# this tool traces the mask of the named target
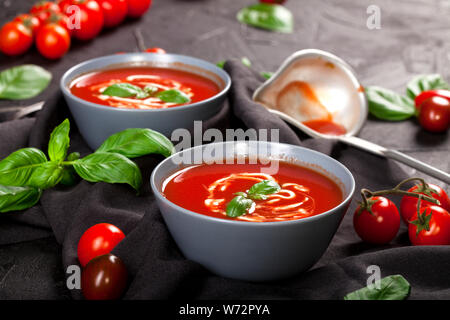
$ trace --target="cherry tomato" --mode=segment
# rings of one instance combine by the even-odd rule
[[[90,40],[96,37],[101,31],[103,27],[104,21],[104,17],[103,12],[101,8],[97,2],[93,0],[73,0],[72,4],[78,6],[80,15],[79,20],[80,24],[79,28],[74,28],[74,37],[80,40]],[[74,13],[68,12],[65,12],[68,16]]]
[[[15,56],[16,55],[20,55],[26,52],[31,46],[33,42],[33,38],[32,31],[21,23],[16,21],[5,23],[5,25],[0,29],[0,51],[7,55]]]
[[[436,96],[426,100],[422,103],[420,107],[419,118],[419,122],[422,127],[427,130],[431,132],[444,132],[449,128],[450,124],[450,104],[449,100],[441,97]]]
[[[166,54],[165,53],[167,52],[164,49],[156,47],[152,48],[149,48],[145,50],[145,52],[152,53]]]
[[[386,198],[377,196],[369,199],[369,208],[360,210],[362,206],[360,206],[355,210],[353,222],[355,230],[361,239],[367,242],[375,244],[385,244],[390,242],[396,235],[400,226],[400,216],[397,208],[393,202]]]
[[[45,57],[49,59],[58,59],[64,56],[69,49],[71,40],[68,31],[63,27],[57,24],[47,24],[39,29],[36,39],[36,46],[39,52]]]
[[[37,17],[40,21],[42,25],[48,19],[52,12],[60,13],[61,11],[60,7],[54,2],[46,1],[42,1],[37,3],[31,8],[30,13]]]
[[[128,4],[128,16],[133,18],[137,18],[141,16],[146,12],[147,12],[153,2],[150,0],[127,0]]]
[[[70,28],[70,23],[69,19],[65,14],[59,13],[52,13],[49,18],[45,21],[46,24],[50,24],[53,23],[57,24],[61,26],[67,30],[70,36],[72,35],[73,31],[71,27]]]
[[[128,278],[128,273],[124,263],[117,256],[110,254],[105,254],[95,258],[89,262],[82,272],[81,279],[81,286],[84,297],[88,300],[112,300],[119,299],[123,294],[127,286]]]
[[[32,15],[28,14],[22,14],[16,17],[15,17],[13,21],[20,22],[25,26],[30,29],[32,30],[33,35],[36,35],[37,31],[39,28],[41,24],[39,19],[36,17]]]
[[[113,27],[118,25],[126,18],[128,10],[127,0],[97,0],[103,11],[104,17],[104,23],[105,27]]]
[[[412,218],[408,228],[408,232],[410,240],[413,245],[450,245],[450,214],[444,209],[438,206],[432,205],[433,206],[422,207],[419,220],[417,212]]]
[[[71,5],[72,5],[73,0],[72,2],[72,0],[61,0],[57,2],[57,3],[60,8],[61,12],[65,13],[67,12],[67,8]]]
[[[419,111],[421,106],[424,101],[435,96],[441,97],[450,100],[450,90],[447,90],[439,89],[437,90],[431,90],[425,91],[416,96],[415,100],[415,104],[417,111]]]
[[[93,226],[86,230],[80,239],[77,250],[79,260],[82,266],[86,266],[89,261],[98,256],[106,254],[111,252],[111,251],[125,236],[123,232],[120,229],[113,225],[108,223],[101,223]]]
[[[450,212],[450,200],[446,192],[440,187],[436,185],[432,184],[428,184],[429,188],[425,189],[423,185],[421,184],[413,187],[408,190],[408,192],[412,192],[432,197],[436,199],[440,202],[440,206],[446,210]],[[418,198],[410,196],[404,196],[401,201],[400,206],[400,210],[402,218],[407,224],[411,219],[417,212],[417,206]],[[421,207],[433,205],[433,203],[421,199]]]

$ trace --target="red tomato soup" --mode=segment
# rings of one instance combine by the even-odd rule
[[[76,79],[71,83],[70,88],[71,93],[84,100],[102,105],[120,108],[135,109],[159,109],[179,106],[185,104],[198,102],[212,97],[220,92],[218,85],[213,81],[202,76],[187,72],[173,69],[152,67],[130,67],[126,68],[111,69],[88,73]],[[147,88],[151,88],[151,93],[144,97],[130,96],[123,97],[102,94],[107,88],[115,84],[123,84],[131,84],[143,90]],[[177,89],[186,95],[190,100],[189,102],[181,103],[162,101],[158,96],[160,92]]]
[[[342,202],[343,198],[342,191],[334,181],[324,175],[310,169],[286,162],[280,161],[278,173],[270,175],[261,173],[262,164],[205,164],[187,167],[176,172],[163,182],[162,191],[166,198],[177,205],[194,212],[218,218],[257,222],[268,222],[294,220],[316,215],[332,209]],[[282,187],[279,192],[267,196],[266,200],[255,200],[255,205],[253,211],[236,218],[231,218],[226,215],[226,205],[235,197],[237,192],[246,192],[255,184],[264,180],[274,180]]]

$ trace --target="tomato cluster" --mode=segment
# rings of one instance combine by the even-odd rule
[[[413,245],[450,245],[450,201],[448,196],[442,188],[434,184],[421,183],[409,189],[402,198],[400,205],[400,213],[395,204],[390,200],[382,196],[373,196],[364,200],[356,210],[354,214],[353,221],[354,227],[356,232],[362,240],[375,244],[386,244],[393,240],[399,231],[401,219],[407,224],[408,228],[409,239]],[[438,201],[439,205],[433,203],[411,195],[410,194],[426,196],[430,199],[434,199]],[[398,193],[395,188],[392,193]]]
[[[43,56],[49,59],[58,59],[65,55],[71,46],[71,37],[84,41],[93,39],[105,28],[115,27],[124,21],[126,17],[137,18],[143,15],[151,6],[152,0],[59,0],[58,2],[46,1],[39,2],[32,7],[29,13],[19,15],[11,21],[4,24],[0,31],[0,51],[7,55],[14,56],[24,54],[35,43],[38,50]]]
[[[117,227],[108,223],[101,223],[93,226],[86,230],[79,240],[77,249],[78,259],[83,268],[81,278],[82,292],[85,298],[89,300],[108,300],[117,299],[121,297],[127,286],[128,274],[126,267],[120,258],[110,253],[118,243],[122,241],[125,237],[124,233]]]
[[[431,90],[425,91],[418,95],[415,99],[416,112],[420,125],[426,130],[432,132],[444,132],[448,130],[450,126],[450,90],[438,89],[440,90]]]

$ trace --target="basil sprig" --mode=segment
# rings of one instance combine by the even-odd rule
[[[411,287],[407,280],[403,276],[399,275],[393,275],[384,278],[380,280],[378,289],[375,283],[373,288],[365,287],[355,291],[348,294],[343,298],[346,300],[403,300],[407,298],[410,292]]]
[[[267,199],[267,195],[278,193],[282,189],[275,181],[271,180],[264,180],[260,182],[255,184],[249,189],[247,193],[243,192],[238,192],[234,198],[227,204],[226,211],[227,216],[235,218],[244,215],[248,213],[249,211],[255,204],[253,200],[263,200]]]
[[[51,134],[48,147],[49,160],[41,150],[34,148],[26,148],[17,150],[4,159],[0,161],[0,212],[5,212],[17,210],[23,210],[33,206],[38,202],[43,190],[53,187],[60,183],[64,185],[73,185],[79,177],[90,182],[123,183],[128,184],[139,192],[142,185],[142,176],[139,167],[128,158],[138,157],[153,153],[168,156],[174,152],[174,148],[171,142],[164,135],[149,129],[128,129],[113,135],[107,139],[97,151],[81,159],[79,152],[74,152],[67,155],[70,143],[69,133],[70,129],[69,120],[65,119]]]
[[[31,98],[41,93],[49,84],[52,78],[51,73],[36,65],[22,65],[3,70],[0,74],[0,99],[18,100]]]
[[[187,95],[183,92],[177,89],[169,89],[171,90],[167,90],[159,92],[156,96],[161,100],[165,102],[180,104],[182,104],[190,102],[191,100],[188,95]]]
[[[251,5],[240,10],[237,14],[237,20],[241,22],[255,27],[262,28],[267,30],[276,31],[284,33],[292,33],[293,29],[294,21],[292,13],[284,6],[276,4],[259,3],[257,4]]]
[[[144,99],[149,97],[154,96],[165,102],[180,104],[184,104],[191,101],[190,97],[183,92],[177,89],[166,90],[158,92],[158,88],[151,86],[147,86],[143,88],[143,89],[139,87],[129,83],[116,83],[106,88],[102,93],[104,95],[120,97],[127,98],[131,98]]]

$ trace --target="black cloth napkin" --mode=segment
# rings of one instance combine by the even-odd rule
[[[26,211],[0,215],[0,245],[37,239],[53,235],[62,247],[63,253],[62,269],[77,262],[76,248],[79,239],[85,230],[96,223],[107,222],[116,225],[125,232],[126,238],[112,251],[124,261],[131,275],[131,281],[124,299],[341,299],[345,294],[366,285],[368,265],[380,266],[381,275],[401,274],[412,284],[411,299],[450,299],[450,247],[409,247],[405,225],[391,245],[373,246],[362,243],[353,231],[352,220],[358,194],[356,193],[348,212],[327,251],[318,263],[308,272],[286,280],[267,283],[252,283],[227,279],[215,276],[196,263],[185,259],[176,246],[163,221],[148,183],[151,172],[162,156],[146,156],[136,160],[146,181],[142,195],[137,197],[133,189],[125,185],[100,183],[93,184],[83,181],[72,187],[58,187],[45,191],[39,204]],[[396,184],[406,176],[395,162],[383,159],[344,145],[324,140],[308,139],[262,107],[251,100],[251,93],[263,81],[257,74],[237,61],[230,61],[225,66],[233,81],[228,104],[222,112],[204,124],[204,128],[276,128],[280,129],[280,142],[303,146],[323,152],[338,160],[348,167],[355,177],[358,190],[364,186],[373,190],[386,188]],[[54,127],[71,115],[62,97],[58,92],[45,106],[36,119],[32,118],[7,122],[0,125],[0,158],[21,147],[32,146],[46,150],[49,136]],[[83,155],[91,152],[81,137],[73,121],[71,121],[71,151],[78,151]],[[78,290],[72,290],[72,298],[83,298]]]

